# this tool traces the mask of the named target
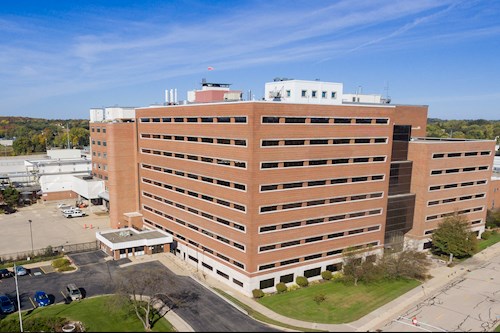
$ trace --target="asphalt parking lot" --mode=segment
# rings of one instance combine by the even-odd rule
[[[109,216],[103,213],[100,207],[85,208],[81,210],[86,212],[89,216],[74,218],[65,218],[57,207],[58,202],[63,202],[74,204],[74,200],[68,201],[69,200],[61,201],[45,203],[37,203],[30,206],[19,208],[18,212],[6,215],[1,213],[0,218],[0,228],[3,241],[0,242],[0,256],[7,254],[13,254],[18,252],[31,251],[31,237],[33,238],[33,250],[43,249],[49,246],[55,247],[67,244],[75,244],[95,241],[95,231],[110,229],[109,224]]]
[[[114,284],[118,275],[125,274],[125,276],[141,271],[160,269],[164,271],[166,279],[173,281],[164,294],[165,303],[176,304],[174,311],[196,331],[229,332],[267,332],[276,330],[254,320],[214,293],[200,284],[190,277],[177,275],[158,261],[152,261],[119,267],[123,263],[131,262],[127,259],[116,261],[106,259],[102,252],[98,251],[69,255],[75,263],[81,264],[76,271],[65,273],[52,273],[35,275],[36,270],[31,270],[29,275],[19,277],[18,281],[21,305],[21,309],[28,310],[33,308],[32,298],[36,290],[42,290],[46,292],[53,303],[60,303],[65,302],[64,289],[67,284],[74,283],[81,290],[84,297],[113,293],[115,289]],[[16,296],[15,281],[13,277],[0,280],[0,294],[6,294],[15,302]]]

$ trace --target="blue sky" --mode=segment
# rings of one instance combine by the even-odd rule
[[[179,99],[185,99],[187,90],[198,89],[202,78],[212,81],[230,83],[233,89],[243,90],[245,99],[249,90],[257,99],[263,97],[264,85],[275,77],[342,82],[346,93],[353,92],[361,85],[363,93],[389,94],[394,104],[429,104],[429,117],[448,119],[500,119],[500,1],[373,0],[239,1],[152,1],[92,1],[18,0],[3,1],[0,7],[0,116],[22,116],[58,119],[89,118],[89,108],[111,106],[144,106],[164,102],[164,89],[177,88]]]

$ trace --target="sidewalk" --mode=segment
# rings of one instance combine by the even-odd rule
[[[189,276],[210,289],[218,288],[264,315],[277,321],[306,329],[313,329],[336,332],[359,332],[374,331],[399,314],[409,309],[417,303],[429,297],[447,284],[464,276],[469,270],[473,270],[487,262],[494,256],[500,253],[500,243],[497,243],[467,260],[453,267],[441,266],[430,270],[432,278],[416,288],[363,317],[353,322],[344,324],[326,324],[307,322],[286,317],[276,313],[252,299],[208,275],[204,276],[193,267],[171,253],[133,258],[134,263],[156,260],[161,262],[175,273],[181,275]],[[213,291],[223,299],[228,300]],[[287,330],[283,328],[278,329]]]

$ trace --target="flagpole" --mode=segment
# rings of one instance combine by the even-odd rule
[[[15,261],[14,263],[14,272],[16,288],[17,299],[18,309],[19,318],[20,326],[20,332],[23,332],[23,328],[21,310],[21,306],[19,294],[18,285],[18,281]]]

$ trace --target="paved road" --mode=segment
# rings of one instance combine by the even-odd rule
[[[75,283],[78,287],[82,287],[85,297],[111,293],[114,291],[113,282],[119,274],[129,275],[135,272],[153,269],[162,269],[165,273],[165,277],[172,279],[173,283],[165,293],[165,299],[179,305],[173,310],[196,331],[249,332],[258,332],[277,331],[254,320],[188,276],[179,276],[175,274],[159,262],[154,261],[120,267],[125,261],[106,261],[100,251],[81,254],[70,255],[73,261],[80,265],[77,271],[70,273],[52,273],[35,276],[33,270],[31,275],[19,277],[19,287],[21,302],[21,308],[25,310],[33,308],[30,299],[36,290],[45,290],[53,302],[64,302],[63,289],[69,283]],[[7,294],[15,301],[16,295],[14,277],[0,280],[0,294]]]
[[[447,331],[452,332],[484,332],[493,330],[500,323],[500,257],[496,256],[488,262],[482,264],[478,267],[474,266],[478,263],[477,258],[472,258],[465,262],[463,269],[468,273],[456,278],[451,278],[449,283],[407,311],[395,317],[383,327],[381,331],[394,332],[426,332],[430,331],[437,332]],[[418,326],[413,325],[411,321],[416,316]]]

